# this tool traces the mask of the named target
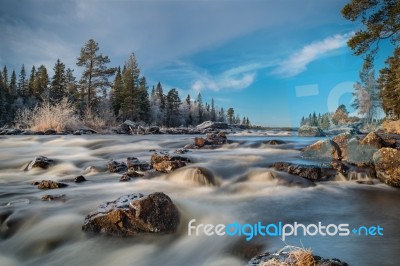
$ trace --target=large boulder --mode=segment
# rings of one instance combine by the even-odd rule
[[[371,132],[367,135],[360,141],[356,139],[352,139],[348,142],[347,147],[347,161],[354,164],[359,165],[369,165],[373,163],[372,157],[374,153],[378,151],[381,148],[387,146],[386,142],[377,134],[375,132]]]
[[[354,138],[354,135],[349,133],[342,133],[334,137],[333,138],[332,140],[339,146],[341,153],[341,159],[343,160],[347,160],[347,145],[350,139]]]
[[[225,129],[229,129],[229,125],[227,123],[223,122],[218,122],[206,121],[196,126],[196,129],[201,131],[209,129],[214,130]]]
[[[187,165],[187,163],[190,163],[190,160],[184,157],[178,156],[160,155],[156,153],[151,156],[151,164],[153,168],[154,169],[159,172],[166,173],[168,173],[177,169],[183,167]]]
[[[139,193],[122,196],[113,201],[101,203],[97,210],[86,216],[82,229],[85,231],[96,233],[101,233],[116,236],[133,236],[148,233],[156,233],[158,234],[175,232],[178,227],[180,219],[180,213],[168,195],[161,192],[157,192],[145,196]]]
[[[310,126],[301,126],[298,130],[298,134],[299,136],[308,137],[325,137],[326,135],[322,129],[318,127]]]
[[[309,180],[314,181],[322,181],[329,180],[333,179],[336,175],[336,171],[332,168],[328,167],[322,167],[314,165],[308,165],[296,164],[285,162],[274,162],[273,166],[276,170],[286,172],[290,174],[300,176]]]
[[[389,185],[396,187],[400,187],[400,150],[395,149],[391,148],[382,148],[373,154],[373,160],[377,176],[381,181]]]
[[[342,156],[341,150],[338,144],[331,140],[320,140],[315,143],[310,145],[306,147],[301,151],[301,155],[303,158],[317,160],[333,160],[331,159],[339,160],[343,157]]]

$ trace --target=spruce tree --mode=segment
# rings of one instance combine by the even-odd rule
[[[110,95],[111,103],[112,110],[115,117],[118,117],[119,113],[120,112],[123,100],[123,91],[124,87],[122,77],[121,71],[120,67],[118,67],[116,73],[116,74],[111,91]]]
[[[197,113],[198,122],[199,124],[203,122],[204,122],[203,117],[203,112],[204,114],[202,99],[201,93],[199,93],[197,97],[198,111],[198,115]]]
[[[28,96],[28,86],[26,78],[26,74],[25,67],[26,66],[22,65],[19,76],[17,89],[18,91],[17,93],[19,97],[22,97],[22,99],[26,100]]]
[[[175,127],[180,125],[180,117],[179,106],[181,105],[181,101],[177,90],[173,88],[168,93],[166,99],[166,116],[167,126],[170,127]]]
[[[49,92],[49,98],[51,103],[57,103],[61,101],[66,95],[66,86],[67,88],[65,69],[65,64],[60,61],[58,58],[53,69],[54,70],[54,74],[52,78],[51,84]]]
[[[139,81],[139,85],[137,93],[139,108],[139,121],[142,121],[149,125],[150,119],[150,104],[148,92],[146,77],[141,77]]]

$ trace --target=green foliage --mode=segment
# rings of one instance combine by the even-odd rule
[[[77,66],[84,67],[84,70],[80,81],[81,91],[81,99],[86,102],[87,109],[93,110],[99,102],[98,95],[99,91],[103,91],[111,85],[107,79],[114,74],[115,70],[114,68],[108,68],[106,64],[110,63],[110,59],[106,56],[102,54],[98,54],[99,48],[99,44],[92,39],[90,39],[81,50],[80,56],[78,57]]]
[[[365,117],[366,122],[371,122],[375,119],[376,121],[381,102],[379,96],[378,84],[375,78],[375,74],[374,69],[372,64],[365,64],[360,72],[360,82],[357,82],[354,86],[354,94],[353,92],[354,100],[351,106],[357,110],[359,114]]]
[[[52,79],[49,93],[49,97],[50,103],[58,103],[66,94],[66,79],[65,68],[65,64],[63,63],[58,59],[53,69],[54,70],[54,74]]]
[[[396,48],[393,56],[389,57],[386,61],[387,67],[386,67],[380,71],[380,77],[378,80],[380,91],[380,96],[382,100],[382,106],[384,111],[389,118],[398,119],[400,118],[400,48]]]
[[[148,85],[145,77],[140,75],[140,70],[134,54],[130,55],[123,67],[122,72],[120,66],[116,69],[106,67],[110,61],[107,56],[100,53],[98,44],[92,38],[83,47],[76,64],[84,69],[78,85],[72,70],[58,59],[53,67],[54,73],[50,81],[46,67],[42,65],[37,68],[33,65],[28,79],[26,78],[25,65],[22,65],[18,78],[14,69],[9,80],[6,65],[0,73],[0,126],[13,123],[20,121],[22,125],[42,130],[54,127],[61,130],[66,128],[62,123],[70,114],[75,126],[84,125],[100,129],[128,119],[139,123],[174,127],[182,125],[194,126],[207,120],[225,122],[227,119],[224,108],[218,108],[212,98],[211,103],[203,102],[200,92],[194,102],[189,94],[182,103],[177,89],[172,89],[165,95],[160,81],[152,88],[151,95],[148,94]],[[245,117],[241,120],[238,114],[235,118],[234,109],[230,107],[228,120],[233,124],[239,124],[250,126],[250,119]],[[107,80],[115,74],[113,83]],[[56,115],[60,115],[62,119],[57,119]],[[19,113],[18,121],[14,119]],[[30,123],[36,114],[34,122]],[[61,111],[65,107],[65,112]]]
[[[227,111],[227,119],[229,124],[234,124],[235,122],[234,114],[234,110],[233,108],[229,108]]]
[[[355,55],[365,55],[365,59],[371,62],[378,49],[380,41],[386,39],[396,45],[400,39],[400,21],[399,17],[400,11],[400,1],[396,0],[386,0],[382,1],[372,0],[351,0],[348,4],[344,6],[341,12],[345,18],[351,21],[361,21],[364,27],[355,33],[355,34],[348,42],[349,47],[354,51]]]

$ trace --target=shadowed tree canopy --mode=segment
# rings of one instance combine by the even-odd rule
[[[345,18],[351,21],[361,21],[364,27],[355,33],[355,34],[348,42],[349,47],[354,51],[355,55],[364,55],[365,62],[371,62],[379,48],[379,44],[381,40],[388,40],[393,44],[397,46],[400,39],[400,0],[351,0],[348,4],[344,6],[341,12]]]

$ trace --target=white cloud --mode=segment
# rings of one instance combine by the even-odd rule
[[[192,82],[191,89],[195,91],[207,90],[211,90],[216,91],[227,89],[240,90],[249,87],[255,81],[257,69],[258,70],[267,66],[257,63],[250,63],[238,67],[234,67],[227,70],[218,75],[212,76],[207,73],[200,74],[197,72],[192,73],[194,78]]]
[[[272,73],[283,77],[290,77],[295,76],[300,73],[306,70],[308,64],[329,53],[346,46],[347,40],[355,33],[351,32],[346,34],[339,34],[332,36],[326,38],[321,41],[314,42],[305,46],[300,50],[291,55],[285,60],[281,63],[278,66]]]

